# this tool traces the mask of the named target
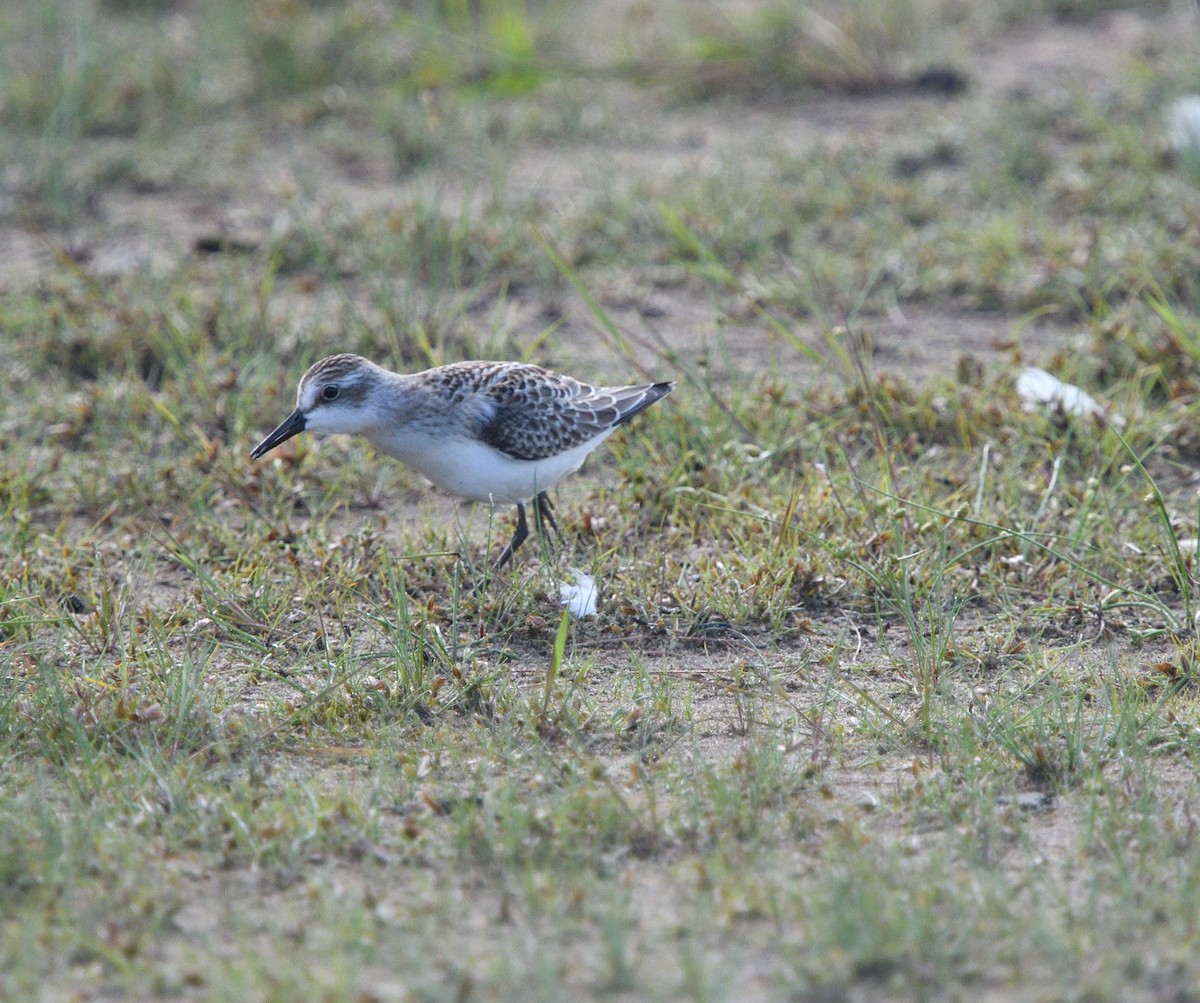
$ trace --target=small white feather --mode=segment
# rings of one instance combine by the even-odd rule
[[[1169,106],[1166,113],[1166,121],[1168,140],[1173,151],[1181,155],[1200,155],[1200,95],[1188,95],[1178,99]]]
[[[1093,398],[1077,386],[1062,382],[1051,374],[1041,369],[1030,367],[1021,371],[1016,384],[1017,393],[1025,410],[1033,410],[1040,406],[1061,410],[1065,414],[1079,416],[1105,416],[1104,408]]]
[[[594,579],[580,570],[574,570],[574,584],[562,583],[559,587],[562,604],[574,619],[578,619],[595,614],[597,610],[597,602],[598,590]]]

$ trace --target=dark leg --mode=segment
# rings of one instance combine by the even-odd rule
[[[495,563],[494,569],[498,571],[510,560],[513,554],[528,537],[529,531],[525,508],[522,503],[517,503],[518,522],[512,538]]]
[[[553,515],[553,505],[547,493],[543,491],[538,494],[535,499],[535,520],[539,533],[543,533],[542,526],[544,520],[550,526],[561,542],[562,536]]]

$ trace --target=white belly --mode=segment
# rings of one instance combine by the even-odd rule
[[[611,429],[563,453],[542,460],[530,461],[515,459],[477,440],[409,434],[390,437],[370,437],[376,448],[415,469],[437,486],[450,493],[473,500],[504,504],[528,503],[540,492],[551,488],[565,476],[578,470],[590,452],[612,433]]]

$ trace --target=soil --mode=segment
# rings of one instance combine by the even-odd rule
[[[642,141],[616,147],[594,142],[529,151],[519,156],[507,175],[549,206],[570,200],[597,177],[614,170],[630,176],[672,175],[739,150],[753,169],[756,152],[783,139],[799,149],[830,147],[876,135],[881,144],[910,136],[915,122],[948,129],[996,100],[1025,100],[1079,88],[1101,94],[1120,90],[1132,62],[1170,28],[1173,14],[1120,12],[1086,21],[1043,22],[998,36],[970,62],[967,92],[948,99],[906,91],[858,97],[832,95],[752,108],[717,102],[670,108],[618,83],[606,85],[603,101],[640,120]],[[88,268],[101,275],[148,267],[169,269],[209,240],[257,242],[286,214],[301,178],[318,178],[319,202],[359,213],[387,209],[404,199],[409,184],[434,184],[447,193],[460,187],[459,177],[397,181],[389,164],[361,156],[350,162],[283,130],[269,136],[242,174],[234,197],[215,205],[201,191],[117,191],[101,195],[94,222],[73,233],[51,236],[14,229],[0,230],[0,282],[10,288],[29,284],[64,246],[86,258]],[[1079,333],[1043,318],[1029,323],[1018,315],[970,313],[925,302],[861,322],[871,339],[874,367],[917,381],[948,374],[959,357],[967,354],[989,367],[1014,369],[1016,360],[1042,365],[1057,352],[1082,350]],[[738,351],[740,365],[769,364],[777,347],[761,324],[719,316],[710,297],[688,285],[642,286],[615,279],[596,291],[610,317],[638,344],[660,343],[695,359],[720,339]],[[685,675],[696,682],[697,741],[735,755],[742,741],[725,695],[727,678],[748,664],[768,675],[779,660],[802,661],[813,642],[802,639],[761,651],[749,637],[709,644],[670,645],[640,654],[648,672]],[[260,911],[304,911],[292,900],[300,891],[264,893],[255,881],[232,875],[195,875],[189,904],[176,920],[181,931],[219,939],[228,901],[253,901]],[[892,763],[881,772],[850,761],[832,769],[824,780],[833,793],[826,813],[862,817],[901,786],[916,782],[909,763]],[[584,377],[621,377],[610,365],[613,353],[584,304],[574,296],[561,298],[564,323],[556,335],[555,355]],[[1070,853],[1078,823],[1075,813],[1046,801],[1034,834],[1048,855]],[[415,493],[386,502],[388,523],[457,516],[457,502]],[[503,305],[503,328],[533,332],[543,328],[544,303],[517,290]],[[643,929],[657,925],[654,912],[668,896],[654,887],[664,879],[633,863],[627,880],[640,889],[634,908],[649,910]],[[281,282],[271,309],[286,318],[304,314],[307,296]],[[627,663],[625,649],[597,644],[590,653],[597,678]],[[327,768],[331,790],[355,781],[356,765],[304,763],[304,772]],[[788,352],[785,376],[799,381],[815,378],[818,366]],[[505,910],[505,903],[486,898],[475,907],[481,929]],[[327,878],[356,889],[365,879],[341,866]],[[536,687],[544,661],[512,671]],[[828,348],[816,327],[801,334],[818,353]],[[810,736],[798,735],[796,761],[802,771]],[[376,999],[389,995],[386,973],[379,973]],[[640,358],[648,373],[658,361],[648,348]],[[609,764],[617,772],[630,756],[614,752]],[[261,702],[261,693],[243,694],[248,711]],[[800,692],[797,705],[816,695]],[[758,995],[748,983],[746,999]]]

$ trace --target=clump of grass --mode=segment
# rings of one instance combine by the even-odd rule
[[[862,93],[906,84],[937,51],[935,37],[947,14],[940,5],[923,0],[890,0],[875,4],[865,3],[802,5],[774,4],[750,15],[713,17],[694,25],[685,92],[690,98],[705,99],[726,95],[762,99],[779,99],[819,88]]]
[[[189,54],[183,41],[165,34],[155,21],[138,18],[113,20],[98,16],[92,5],[74,5],[52,2],[34,7],[22,6],[9,14],[12,64],[0,80],[5,98],[3,119],[8,126],[63,140],[100,135],[130,135],[162,126],[193,93],[189,77]]]
[[[1193,975],[1198,863],[1190,806],[1197,737],[1194,565],[1195,242],[1184,224],[1196,193],[1156,162],[1137,85],[1115,100],[1057,93],[1003,105],[905,104],[905,128],[792,149],[751,127],[734,149],[706,137],[729,104],[692,101],[680,132],[654,80],[662,65],[696,67],[707,96],[754,100],[902,81],[970,18],[915,38],[941,6],[905,2],[708,15],[689,9],[658,63],[638,54],[670,11],[633,9],[622,23],[634,61],[565,65],[571,44],[606,59],[574,21],[534,4],[378,6],[281,3],[185,10],[149,3],[2,12],[43,95],[2,73],[8,207],[28,224],[48,207],[64,227],[119,189],[154,203],[251,206],[266,236],[185,246],[173,265],[104,276],[89,242],[49,241],[35,283],[5,273],[0,413],[0,835],[1,997],[63,993],[379,998],[396,985],[428,998],[728,995],[935,995],[963,985],[1038,995],[1150,996]],[[524,358],[679,379],[676,395],[618,434],[563,491],[564,547],[525,552],[510,573],[486,571],[510,516],[414,508],[426,487],[358,443],[316,449],[308,438],[256,465],[247,449],[287,413],[304,366],[332,350],[356,350],[405,369],[471,356]],[[916,380],[889,373],[869,334],[885,314],[920,338],[927,316],[1007,309],[1012,349]],[[1019,356],[1041,352],[1025,323],[1086,325],[1094,350],[1035,360],[1108,401],[1127,426],[1022,409],[1012,382]],[[556,588],[571,563],[589,568],[602,586],[598,615],[570,622]],[[137,191],[145,151],[180,159],[154,192]],[[542,186],[518,151],[585,179]],[[48,59],[71,27],[81,28],[74,67]],[[263,184],[259,144],[289,177]],[[169,54],[179,57],[157,98],[150,91]],[[660,148],[687,162],[649,171]],[[604,149],[597,168],[572,143]],[[404,191],[371,198],[396,173]]]

